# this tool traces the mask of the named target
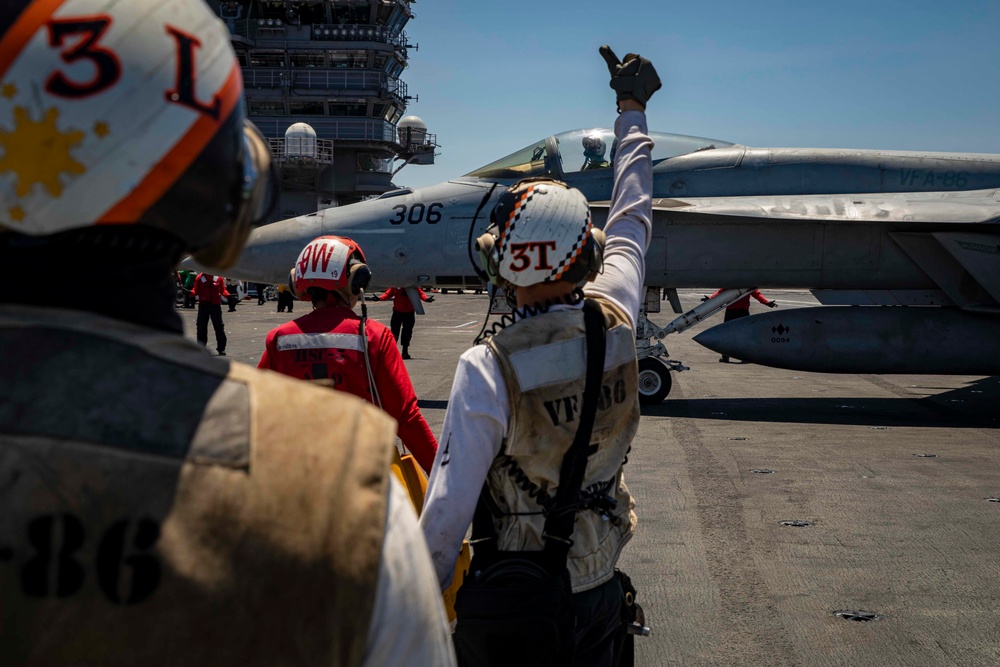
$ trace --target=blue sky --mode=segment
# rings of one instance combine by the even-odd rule
[[[620,56],[635,51],[653,60],[664,83],[647,110],[651,130],[703,136],[759,147],[872,148],[939,151],[1000,152],[1000,0],[905,1],[709,0],[678,2],[671,0],[504,0],[416,0],[407,30],[410,42],[418,45],[403,76],[411,95],[420,96],[407,111],[422,118],[441,146],[434,166],[406,166],[393,181],[398,185],[425,186],[463,174],[551,134],[583,127],[612,126],[615,116],[614,101],[598,46],[608,42]]]

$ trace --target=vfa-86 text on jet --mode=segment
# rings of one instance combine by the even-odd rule
[[[862,150],[752,148],[722,141],[653,132],[654,230],[647,258],[646,282],[653,292],[646,304],[657,304],[664,289],[676,313],[681,313],[676,288],[733,287],[660,328],[641,315],[638,347],[644,403],[661,401],[670,389],[669,369],[681,367],[655,339],[686,328],[734,300],[749,288],[810,288],[823,306],[771,312],[712,327],[695,339],[716,351],[756,363],[808,371],[883,373],[1000,374],[1000,155]],[[592,204],[596,224],[603,225],[612,188],[613,131],[606,129],[572,131],[549,137],[460,178],[429,187],[391,191],[376,199],[278,222],[255,230],[232,276],[269,283],[284,282],[300,249],[319,234],[346,235],[360,242],[378,283],[386,285],[480,286],[472,264],[474,239],[487,227],[490,208],[506,187],[527,176],[550,175],[582,190]]]

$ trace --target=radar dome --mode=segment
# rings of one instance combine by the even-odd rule
[[[317,154],[317,137],[316,132],[313,127],[306,123],[300,122],[290,125],[285,132],[285,157],[290,158],[315,158]]]
[[[425,143],[427,132],[427,127],[423,120],[416,116],[411,115],[401,118],[397,125],[401,144],[406,145],[421,145]]]

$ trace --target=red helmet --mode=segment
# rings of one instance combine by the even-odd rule
[[[334,236],[322,236],[313,240],[301,251],[291,273],[290,284],[293,291],[299,298],[308,299],[308,288],[318,288],[332,292],[341,292],[345,297],[356,296],[367,287],[372,274],[365,263],[364,255],[359,245],[349,238]]]

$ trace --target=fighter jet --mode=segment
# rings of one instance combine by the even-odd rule
[[[660,402],[671,389],[670,370],[684,369],[657,339],[690,327],[752,288],[808,288],[823,306],[775,311],[714,327],[695,338],[707,347],[742,360],[798,370],[825,372],[983,374],[1000,372],[1000,155],[835,149],[753,148],[720,140],[653,132],[654,230],[646,261],[647,307],[640,315],[637,347],[643,403]],[[597,225],[605,224],[612,187],[613,130],[600,128],[576,130],[550,136],[461,177],[434,186],[393,190],[372,200],[273,223],[254,231],[231,276],[266,283],[284,282],[298,253],[312,238],[325,234],[347,235],[362,244],[377,283],[387,285],[482,286],[475,268],[474,240],[485,230],[493,203],[508,186],[525,177],[549,175],[581,190],[591,203]],[[683,314],[676,288],[719,288],[733,288]],[[658,309],[662,292],[680,316],[662,328],[645,317]]]

